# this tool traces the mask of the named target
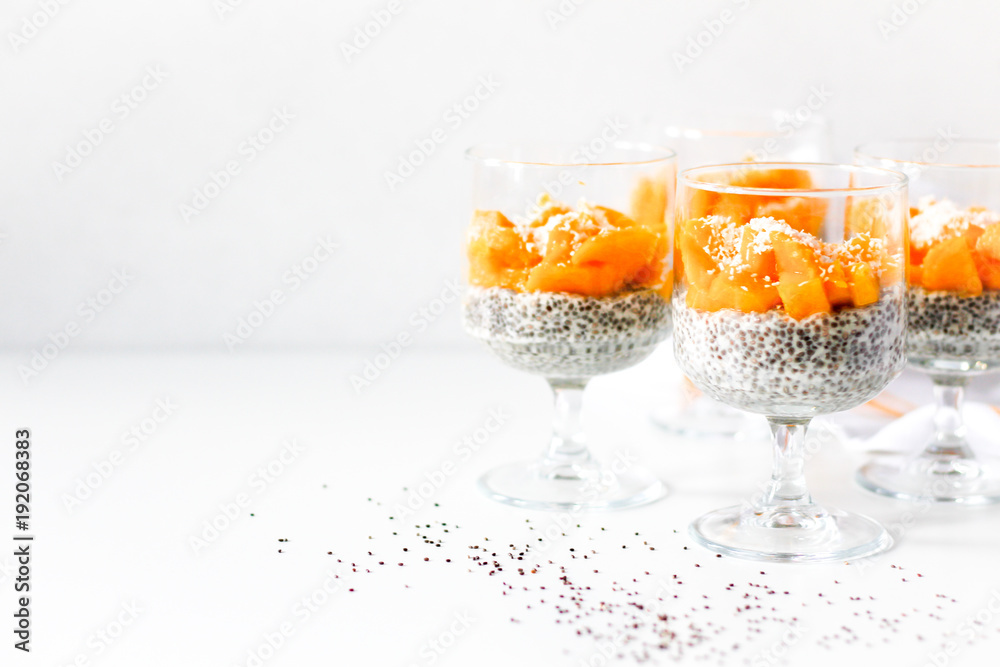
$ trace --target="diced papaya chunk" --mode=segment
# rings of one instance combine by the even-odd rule
[[[624,266],[623,273],[633,274],[652,260],[658,243],[658,235],[649,229],[642,227],[629,227],[609,232],[603,232],[584,241],[575,252],[572,259],[572,264],[581,265],[595,262],[620,264]]]
[[[963,234],[970,248],[971,249],[975,249],[977,245],[978,239],[982,236],[985,231],[983,228],[973,224],[970,224]]]
[[[472,235],[467,250],[469,262],[469,284],[487,287],[495,286],[510,289],[520,289],[527,277],[528,269],[538,263],[539,258],[529,252],[523,239],[516,231],[511,223],[499,212],[477,212],[473,222]]]
[[[783,277],[779,283],[777,289],[788,315],[797,321],[818,313],[830,313],[832,309],[824,290],[823,283],[819,278],[813,278],[797,281],[789,277]]]
[[[708,290],[717,268],[715,263],[703,247],[694,237],[687,233],[681,233],[678,239],[678,245],[682,258],[684,274],[686,281],[700,289]]]
[[[709,296],[709,288],[699,288],[693,285],[689,285],[685,298],[686,306],[692,309],[711,312],[719,310],[715,303]]]
[[[1000,263],[991,259],[987,259],[977,253],[973,253],[977,271],[984,289],[995,290],[1000,289]]]
[[[849,239],[846,244],[846,250],[853,256],[864,262],[877,263],[881,261],[884,253],[882,240],[873,237],[866,233],[861,233]]]
[[[713,280],[709,289],[707,297],[709,302],[708,309],[714,311],[725,309],[732,309],[736,307],[735,303],[737,287],[729,275],[717,275]]]
[[[631,196],[630,212],[635,223],[648,228],[665,228],[669,199],[668,182],[673,182],[674,178],[673,171],[655,176],[645,176],[640,178]]]
[[[877,302],[879,298],[879,281],[868,262],[854,262],[848,269],[850,280],[850,294],[854,307],[863,307]]]
[[[686,204],[682,213],[688,223],[713,215],[717,203],[719,199],[719,194],[713,191],[696,188],[687,189],[688,196]]]
[[[977,253],[985,259],[989,259],[995,261],[1000,262],[1000,223],[987,226],[979,237],[975,246]]]
[[[776,264],[780,280],[784,280],[783,274],[794,274],[803,279],[817,278],[820,272],[816,262],[814,250],[804,243],[780,232],[772,232],[771,236],[775,254]]]
[[[631,218],[620,212],[614,209],[601,206],[595,206],[594,209],[603,213],[609,224],[617,228],[623,228],[635,226],[636,222]]]
[[[778,292],[789,316],[798,320],[817,313],[829,313],[832,309],[831,304],[826,294],[813,249],[804,243],[780,232],[773,232],[772,236],[779,278]]]
[[[743,312],[754,312],[761,313],[769,311],[781,304],[781,298],[776,285],[765,282],[759,279],[754,279],[747,276],[739,276],[735,279],[734,302],[735,308]]]
[[[526,281],[525,290],[530,291],[559,292],[589,296],[599,296],[601,291],[599,276],[599,272],[569,265],[556,265],[543,262],[531,270]]]
[[[827,295],[832,307],[841,306],[853,303],[852,295],[850,289],[846,272],[840,260],[834,260],[824,273],[824,287]]]
[[[558,264],[568,262],[572,256],[575,234],[567,228],[558,228],[550,230],[548,237],[543,262],[550,264]]]
[[[471,226],[473,230],[478,230],[490,228],[514,228],[513,224],[502,212],[495,210],[484,211],[482,210],[476,210],[473,215]]]
[[[795,168],[773,169],[766,169],[749,168],[739,170],[731,183],[742,187],[757,188],[769,188],[786,190],[803,189],[808,189],[812,187],[812,180],[808,170]]]
[[[954,291],[966,296],[979,295],[982,291],[982,282],[979,277],[972,254],[964,237],[958,236],[938,242],[931,247],[923,261],[922,283],[925,288],[931,290]]]
[[[761,279],[765,276],[775,279],[777,278],[777,269],[774,250],[766,243],[757,243],[759,233],[745,225],[742,232],[740,251],[740,263],[745,267],[745,271],[751,275],[755,275]]]
[[[813,235],[817,235],[825,217],[827,205],[826,201],[816,198],[794,197],[782,197],[759,206],[755,214],[756,217],[772,217],[778,220],[783,220],[794,229]]]
[[[922,265],[908,264],[908,273],[907,284],[911,286],[922,286],[923,282],[923,269]]]
[[[849,239],[852,235],[861,234],[867,234],[876,238],[885,238],[888,230],[888,211],[886,205],[877,197],[853,197],[849,199],[845,230],[845,237]]]

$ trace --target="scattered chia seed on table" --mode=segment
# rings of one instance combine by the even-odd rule
[[[852,408],[874,397],[902,370],[905,363],[905,298],[901,289],[884,290],[878,302],[861,308],[847,308],[831,314],[819,314],[797,321],[777,310],[760,313],[744,313],[734,310],[704,312],[687,308],[684,293],[674,295],[674,349],[679,366],[698,387],[719,401],[747,411],[783,416],[801,417],[836,412]]]
[[[446,509],[428,505],[412,528],[397,535],[400,521],[391,518],[384,530],[374,531],[375,544],[389,553],[409,552],[401,564],[411,568],[363,568],[364,557],[378,563],[378,548],[352,564],[349,594],[364,595],[369,591],[357,584],[366,576],[385,576],[386,569],[413,572],[399,589],[400,595],[430,594],[420,567],[445,568],[454,577],[482,576],[496,588],[497,598],[482,604],[504,604],[509,622],[526,628],[549,622],[562,639],[565,654],[585,664],[654,664],[691,662],[722,665],[752,664],[793,629],[802,644],[829,651],[856,645],[870,648],[887,644],[907,648],[918,642],[933,651],[958,642],[946,606],[953,610],[957,599],[928,589],[927,578],[898,580],[894,594],[878,599],[868,594],[867,577],[903,570],[900,565],[871,561],[871,574],[848,581],[853,566],[845,562],[837,577],[822,583],[770,570],[758,572],[753,563],[718,556],[705,562],[704,550],[689,551],[683,531],[659,529],[636,531],[634,525],[602,527],[592,520],[552,531],[552,521],[543,516],[507,523],[500,533],[485,537],[480,531],[467,535],[445,515]],[[808,609],[832,609],[814,617],[828,619],[815,628],[804,615]],[[941,625],[939,632],[916,631],[922,618]],[[431,545],[442,547],[449,558],[427,561]],[[661,535],[655,554],[633,547],[648,546],[654,532]],[[370,519],[373,531],[387,514],[375,508]],[[737,577],[721,579],[713,568],[723,568]],[[590,561],[574,560],[581,551],[589,551]],[[963,647],[986,637],[985,632],[973,640],[962,639]],[[602,540],[608,552],[601,552],[594,540]],[[546,535],[548,542],[539,545],[538,533]],[[369,500],[372,509],[381,504]]]
[[[464,299],[464,327],[469,334],[482,341],[507,364],[524,371],[555,378],[586,378],[625,369],[646,358],[670,332],[671,322],[670,304],[655,290],[640,290],[619,295],[599,298],[559,293],[535,292],[520,293],[507,289],[469,286]]]

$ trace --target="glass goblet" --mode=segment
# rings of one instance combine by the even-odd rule
[[[701,113],[686,120],[674,113],[668,120],[649,123],[648,135],[665,142],[678,152],[678,169],[684,169],[708,165],[750,161],[791,162],[828,162],[831,158],[831,140],[829,127],[824,118],[806,106],[794,111],[773,109],[769,112]],[[702,394],[679,405],[665,398],[658,400],[651,414],[653,422],[670,432],[690,438],[733,438],[741,440],[765,438],[767,430],[761,419],[729,407]],[[691,393],[689,383],[685,382],[686,393]]]
[[[671,323],[669,292],[672,287],[670,246],[676,169],[672,150],[620,143],[584,146],[478,147],[467,152],[472,165],[474,210],[467,240],[468,284],[463,304],[464,329],[511,367],[546,378],[556,398],[553,436],[543,456],[535,461],[511,464],[489,471],[479,481],[480,488],[493,500],[521,507],[547,510],[616,509],[652,502],[666,494],[664,483],[640,467],[618,461],[604,465],[592,456],[580,421],[584,388],[592,377],[625,369],[645,359],[669,334]]]
[[[840,165],[788,163],[754,163],[712,166],[685,170],[680,177],[675,237],[674,346],[677,363],[698,388],[727,405],[766,416],[774,439],[774,468],[767,490],[743,504],[706,514],[691,524],[692,537],[714,551],[739,557],[772,561],[817,561],[861,558],[888,548],[892,541],[884,528],[869,518],[816,504],[808,491],[804,475],[806,430],[813,417],[854,408],[876,396],[904,368],[906,311],[904,275],[907,202],[906,176],[888,170]]]
[[[900,499],[979,504],[1000,502],[1000,461],[984,456],[995,447],[1000,419],[967,424],[963,414],[964,389],[970,378],[1000,369],[1000,141],[948,140],[937,138],[877,142],[856,148],[856,163],[895,169],[908,174],[911,197],[909,289],[909,316],[907,353],[910,366],[927,375],[933,383],[935,400],[931,427],[922,411],[901,418],[875,436],[869,444],[876,450],[912,452],[914,440],[923,444],[922,452],[881,456],[859,470],[858,481],[867,490]]]

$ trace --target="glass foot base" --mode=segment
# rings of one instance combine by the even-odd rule
[[[653,423],[668,432],[683,437],[699,439],[712,439],[769,440],[769,433],[765,419],[736,410],[702,395],[691,403],[681,407],[666,407],[654,409],[650,414]]]
[[[922,455],[916,458],[900,456],[883,458],[866,465],[858,471],[857,481],[863,488],[878,494],[902,500],[945,503],[988,504],[1000,502],[1000,468],[974,459]]]
[[[592,463],[581,465],[543,462],[509,464],[489,471],[478,480],[478,488],[491,500],[521,508],[554,511],[595,511],[624,509],[654,502],[667,495],[667,487],[658,479],[643,469],[633,466],[621,472]]]
[[[964,405],[965,429],[964,438],[952,446],[950,453],[923,451],[918,456],[912,453],[927,442],[930,434],[934,432],[934,406],[927,406],[907,414],[885,427],[868,441],[867,448],[875,454],[873,460],[858,471],[856,479],[863,488],[881,495],[908,501],[973,504],[1000,503],[1000,461],[987,455],[997,452],[997,435],[1000,431],[1000,417],[988,406],[971,402]]]
[[[698,543],[715,552],[743,559],[776,562],[813,562],[855,560],[884,551],[892,545],[891,537],[881,525],[865,516],[813,506],[801,508],[772,510],[767,512],[759,512],[740,506],[726,508],[704,515],[691,524],[689,532]]]

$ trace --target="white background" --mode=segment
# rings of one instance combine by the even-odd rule
[[[215,0],[71,0],[16,51],[10,40],[40,8],[39,0],[10,0],[0,16],[0,233],[0,303],[5,314],[0,343],[29,356],[72,321],[82,327],[71,348],[192,348],[227,351],[223,338],[276,288],[288,298],[239,350],[351,344],[364,359],[401,332],[413,333],[415,347],[464,341],[454,305],[425,330],[410,318],[461,274],[461,232],[466,218],[464,148],[487,139],[589,141],[610,117],[630,123],[630,136],[642,138],[641,119],[652,115],[668,120],[711,109],[730,111],[795,108],[807,101],[813,86],[830,92],[821,114],[832,120],[839,159],[849,159],[853,144],[882,137],[932,135],[944,127],[966,137],[1000,135],[1000,42],[995,37],[1000,8],[993,2],[915,2],[895,13],[899,28],[889,32],[893,3],[847,0],[831,3],[784,1],[671,2],[628,0],[580,2],[566,20],[555,22],[558,0],[402,2],[400,12],[349,64],[342,48],[385,2],[244,1],[221,13]],[[439,126],[448,138],[413,175],[391,192],[383,174]],[[204,211],[185,223],[178,209],[234,158],[242,170]],[[294,292],[282,275],[310,254],[321,234],[340,243],[340,249]],[[115,129],[60,182],[52,166],[107,116]],[[253,162],[238,153],[242,141],[265,126],[276,107],[296,117]],[[114,101],[140,83],[148,66],[158,66],[167,76],[124,120],[112,111]],[[93,322],[84,318],[78,304],[96,296],[121,267],[135,278]],[[484,75],[500,86],[457,130],[443,119],[449,108],[474,92]],[[691,64],[679,69],[674,58],[727,9],[732,19]]]
[[[42,0],[8,0],[0,15],[0,348],[0,539],[2,665],[243,665],[303,596],[318,589],[337,557],[375,569],[355,579],[357,594],[342,590],[265,665],[429,665],[420,649],[450,624],[454,612],[469,611],[477,623],[437,664],[576,665],[595,656],[595,645],[558,621],[551,605],[527,612],[539,590],[508,598],[500,582],[518,580],[467,572],[470,542],[532,540],[526,526],[550,517],[491,504],[473,490],[475,477],[495,465],[538,455],[549,421],[545,383],[504,367],[461,335],[455,303],[425,328],[410,318],[460,276],[466,190],[462,151],[488,140],[590,140],[610,118],[629,123],[631,138],[643,138],[642,118],[674,119],[704,112],[798,108],[817,87],[833,95],[820,111],[833,122],[839,159],[861,140],[951,131],[967,137],[999,135],[1000,10],[994,2],[915,2],[897,30],[883,36],[878,22],[892,20],[892,2],[741,2],[585,1],[553,28],[558,1],[404,2],[400,14],[349,64],[340,46],[388,2],[247,0],[220,16],[215,0],[70,0],[18,50],[10,43]],[[760,658],[781,639],[782,625],[768,621],[748,643],[744,638],[761,616],[804,619],[808,633],[788,651],[793,664],[925,664],[963,629],[966,618],[989,611],[989,619],[948,665],[983,665],[996,654],[999,617],[988,608],[997,580],[997,508],[924,510],[864,493],[850,479],[865,455],[858,443],[832,442],[808,468],[818,499],[872,515],[894,529],[898,547],[864,568],[843,564],[777,567],[712,557],[686,537],[686,525],[700,513],[749,498],[767,476],[768,450],[761,442],[686,443],[651,426],[650,405],[665,402],[670,351],[663,347],[648,364],[592,382],[586,419],[599,456],[632,451],[673,489],[663,502],[633,511],[583,518],[572,540],[594,539],[601,575],[573,572],[591,604],[643,569],[655,575],[626,587],[656,595],[656,578],[674,573],[690,583],[669,613],[713,605],[695,619],[727,630],[694,653],[711,658],[714,650],[742,641],[732,665]],[[376,559],[403,560],[385,512],[453,455],[455,445],[498,407],[509,411],[510,421],[432,497],[442,506],[421,516],[464,525],[444,549],[407,552],[405,567],[377,568]],[[27,426],[33,432],[34,654],[25,657],[8,644],[14,601],[9,537],[12,433]],[[204,551],[190,544],[287,440],[297,440],[306,450]],[[391,192],[383,174],[439,126],[448,138],[413,176]],[[412,334],[413,346],[359,394],[348,379],[400,332]],[[178,209],[233,159],[242,170],[205,210],[185,223]],[[285,302],[231,354],[222,338],[276,289]],[[481,77],[493,77],[501,86],[458,128],[447,126],[447,109],[475,91]],[[340,247],[295,291],[282,277],[329,235]],[[246,137],[266,126],[276,108],[295,118],[251,163],[239,150]],[[61,181],[52,167],[106,118],[114,129]],[[774,610],[739,616],[735,606],[756,582],[791,592]],[[93,639],[131,602],[142,608],[139,619],[99,654]],[[682,71],[673,58],[725,11],[733,18]],[[140,84],[151,66],[167,76],[123,119],[115,102]],[[79,309],[124,268],[130,283],[92,319]],[[27,383],[17,370],[75,326],[80,332]],[[562,542],[533,585],[559,586],[557,565],[574,563]],[[914,404],[928,402],[927,381],[910,378]],[[162,423],[153,420],[158,399],[178,406]],[[124,433],[143,430],[142,446],[127,450]],[[860,641],[827,640],[847,624]],[[108,457],[121,449],[126,458],[107,473]],[[411,530],[397,537],[425,548]]]

